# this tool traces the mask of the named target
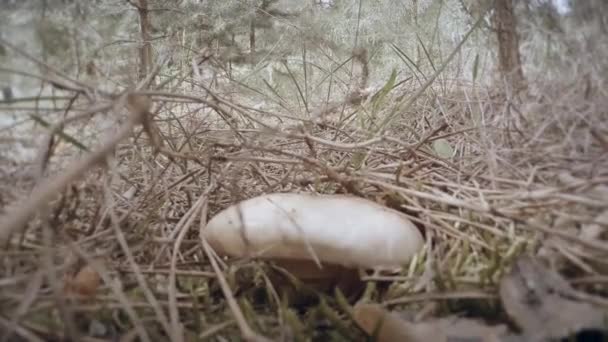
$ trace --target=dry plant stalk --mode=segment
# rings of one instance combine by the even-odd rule
[[[259,335],[253,331],[247,322],[223,274],[215,258],[216,258],[212,248],[201,233],[200,235],[200,239],[205,253],[216,275],[223,293],[241,332],[241,335],[244,340],[254,342],[270,342],[271,340]],[[201,218],[201,223],[200,232],[202,233],[204,229],[204,220]]]
[[[208,194],[213,188],[213,186],[209,186],[207,190],[199,198],[192,208],[193,210],[189,211],[190,215],[185,215],[178,224],[175,231],[178,232],[172,251],[170,264],[169,285],[169,311],[172,337],[172,341],[184,341],[183,328],[180,319],[179,311],[177,305],[177,290],[176,277],[177,259],[181,245],[189,228],[197,217],[196,213],[199,212],[201,213],[200,217],[203,221],[207,214],[208,202]]]
[[[133,129],[144,120],[150,105],[149,100],[143,99],[139,96],[130,95],[128,98],[131,110],[131,114],[128,121],[117,131],[115,135],[106,140],[97,150],[90,153],[83,158],[76,161],[63,172],[50,179],[43,182],[32,191],[30,196],[24,199],[7,209],[7,213],[0,220],[0,243],[6,243],[12,234],[23,229],[29,220],[45,205],[51,201],[72,182],[82,178],[87,171],[104,162],[106,157],[110,154],[119,143],[131,135]]]

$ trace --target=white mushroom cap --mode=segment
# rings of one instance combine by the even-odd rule
[[[424,241],[420,232],[402,213],[358,197],[343,195],[320,195],[285,193],[275,193],[252,198],[226,208],[210,220],[202,233],[209,243],[218,253],[238,257],[256,257],[266,259],[312,260],[349,267],[368,268],[391,268],[403,266],[422,248]]]

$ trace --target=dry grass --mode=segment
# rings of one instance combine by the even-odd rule
[[[443,91],[429,89],[408,107],[395,107],[416,90],[407,85],[395,88],[373,113],[371,101],[334,107],[323,123],[299,118],[283,109],[264,112],[247,107],[245,98],[235,102],[226,92],[207,90],[205,97],[168,88],[131,92],[151,98],[151,111],[124,106],[125,97],[96,97],[92,103],[77,101],[73,116],[90,108],[103,108],[122,118],[133,118],[115,126],[108,139],[102,134],[87,142],[92,152],[84,152],[63,140],[63,151],[45,145],[33,170],[43,165],[45,171],[24,172],[25,165],[3,163],[1,237],[6,237],[0,256],[0,332],[11,332],[24,340],[105,340],[118,336],[124,339],[187,341],[202,340],[360,340],[365,337],[352,321],[349,303],[339,292],[319,293],[305,306],[279,291],[268,278],[269,266],[258,261],[217,259],[198,234],[206,219],[231,203],[263,193],[293,191],[329,193],[348,192],[386,204],[409,215],[430,240],[424,252],[398,275],[368,275],[369,285],[362,299],[405,310],[419,309],[417,318],[456,312],[497,320],[503,315],[495,300],[497,281],[516,256],[525,251],[547,257],[579,287],[604,294],[607,246],[603,232],[607,225],[608,181],[608,97],[601,86],[583,78],[559,85],[533,84],[531,94],[513,99],[499,91],[456,83]],[[82,295],[63,289],[86,264],[100,280],[85,281],[94,296]],[[370,135],[379,119],[399,110],[398,119],[380,133]],[[441,138],[448,142],[455,154],[448,158],[437,156],[432,144]]]

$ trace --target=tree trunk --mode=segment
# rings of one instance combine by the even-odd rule
[[[498,52],[499,70],[501,74],[505,79],[512,90],[520,90],[526,86],[526,81],[524,77],[521,61],[521,57],[519,49],[519,38],[516,28],[516,21],[513,8],[513,0],[495,0],[494,27],[497,33],[498,45]]]
[[[250,42],[250,53],[252,57],[255,52],[255,44],[256,39],[255,34],[255,19],[253,16],[250,21],[249,44]]]
[[[139,13],[140,29],[141,34],[142,44],[140,48],[140,66],[139,79],[141,80],[147,77],[150,68],[152,63],[152,52],[150,40],[150,30],[151,26],[150,22],[148,6],[148,0],[139,0],[138,13]]]
[[[417,31],[419,30],[418,21],[418,0],[413,0],[412,9],[412,17],[415,29]],[[421,57],[420,45],[418,41],[416,44],[416,65],[420,65],[421,60],[422,56]]]

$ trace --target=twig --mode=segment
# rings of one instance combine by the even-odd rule
[[[120,307],[131,321],[138,335],[143,342],[151,342],[150,338],[142,322],[134,308],[133,304],[129,302],[128,298],[124,292],[121,284],[119,280],[115,281],[110,276],[108,271],[101,263],[87,255],[77,243],[70,242],[68,246],[80,257],[86,261],[88,265],[92,267],[94,271],[98,273],[104,282],[112,291],[115,299],[120,303]]]
[[[466,299],[494,299],[499,297],[495,294],[491,293],[482,291],[453,291],[455,292],[435,293],[425,293],[410,295],[385,301],[382,304],[386,306],[405,304],[416,302],[434,300]]]
[[[27,313],[29,309],[36,300],[39,292],[43,284],[43,280],[44,270],[40,270],[31,275],[26,288],[24,296],[22,297],[18,307],[11,313],[12,317],[9,325],[3,332],[1,342],[7,342],[12,335],[19,327],[19,322],[23,316]]]
[[[60,174],[54,178],[40,184],[36,190],[28,197],[7,210],[7,214],[0,218],[0,244],[5,244],[13,233],[24,229],[27,222],[46,204],[50,201],[71,182],[79,179],[90,169],[96,165],[105,161],[106,156],[112,152],[115,146],[125,139],[130,136],[134,127],[139,124],[149,116],[149,108],[150,104],[149,99],[134,95],[126,96],[130,105],[131,115],[125,124],[96,151],[90,153],[82,159],[73,163],[72,167],[67,168],[65,172]],[[160,70],[168,58],[168,54],[162,60],[148,76],[137,85],[136,89],[146,88]],[[122,103],[124,99],[124,95],[119,97],[118,103]],[[0,38],[0,43],[6,43],[5,41]]]
[[[183,341],[182,327],[180,326],[179,313],[177,303],[176,270],[177,256],[179,252],[181,244],[189,228],[197,216],[192,214],[185,220],[180,220],[175,230],[179,232],[173,247],[173,252],[171,258],[169,281],[169,286],[168,290],[169,294],[169,310],[172,338],[171,336],[172,341]],[[206,217],[208,194],[211,188],[210,186],[207,191],[201,195],[197,201],[193,206],[193,210],[201,212],[202,217]]]
[[[4,326],[4,329],[8,330],[10,329],[14,330],[16,334],[30,342],[42,342],[46,341],[42,339],[33,333],[22,327],[14,324],[14,323],[2,317],[0,317],[0,325]]]
[[[126,257],[128,263],[133,270],[137,281],[144,296],[150,303],[157,317],[159,322],[165,330],[170,337],[171,335],[171,330],[168,318],[166,316],[161,306],[148,285],[130,249],[126,239],[119,225],[119,220],[113,208],[115,207],[112,195],[109,191],[109,186],[105,186],[107,206],[109,209],[109,214],[116,237],[122,250]]]
[[[258,342],[270,342],[270,340],[255,333],[248,324],[233,295],[228,283],[218,265],[211,247],[204,237],[202,233],[205,227],[205,218],[201,216],[201,227],[199,236],[206,255],[210,262],[212,267],[216,274],[223,293],[241,332],[243,339],[247,341]]]
[[[106,156],[111,153],[116,145],[131,135],[132,131],[136,124],[140,122],[140,118],[134,114],[118,131],[115,135],[111,137],[97,150],[92,152],[81,159],[74,162],[72,166],[67,168],[64,172],[59,174],[53,178],[41,183],[35,191],[28,197],[7,210],[7,214],[0,218],[0,243],[6,243],[13,233],[23,230],[26,224],[35,214],[43,206],[49,202],[70,183],[83,177],[86,172],[97,164],[104,162]]]

